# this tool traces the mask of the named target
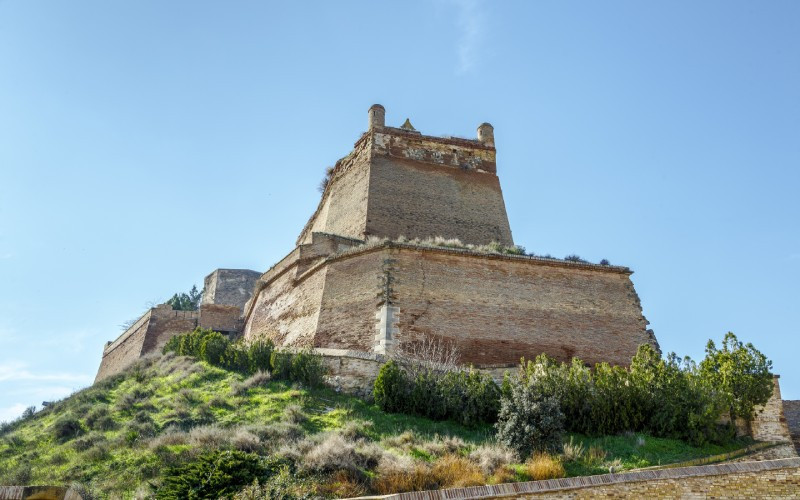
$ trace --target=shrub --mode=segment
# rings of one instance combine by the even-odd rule
[[[495,422],[499,407],[500,389],[489,375],[473,370],[457,370],[442,372],[418,365],[411,366],[412,375],[403,370],[396,361],[390,360],[382,366],[373,387],[373,395],[377,404],[385,411],[410,413],[437,420],[452,420],[468,426]]]
[[[756,406],[765,404],[772,395],[773,389],[772,362],[750,343],[743,344],[731,331],[723,338],[722,349],[717,349],[713,341],[709,340],[706,349],[706,357],[700,364],[700,374],[710,386],[716,388],[722,392],[725,404],[732,419],[739,417],[749,421],[753,419]]]
[[[291,363],[290,374],[290,380],[304,385],[309,387],[313,387],[322,385],[325,372],[324,365],[320,356],[314,354],[309,351],[302,351],[293,354]]]
[[[217,332],[213,332],[204,337],[201,343],[200,352],[200,358],[214,366],[222,366],[222,363],[230,347],[230,341],[224,336]]]
[[[252,374],[260,371],[269,372],[271,369],[270,361],[272,352],[274,351],[274,343],[270,340],[263,340],[259,339],[249,344],[249,370]]]
[[[533,451],[558,451],[561,446],[564,429],[564,415],[561,411],[558,399],[544,394],[533,384],[523,378],[518,378],[516,382],[512,383],[510,396],[503,399],[496,426],[498,441],[514,450],[522,457],[528,457]]]
[[[407,401],[409,392],[406,376],[398,365],[394,360],[390,360],[383,365],[378,374],[374,383],[373,396],[375,401],[382,410],[389,412],[401,412],[407,409],[409,406]]]
[[[353,443],[347,440],[338,434],[332,433],[324,437],[322,441],[310,449],[301,462],[298,464],[301,469],[309,472],[316,471],[326,473],[342,470],[357,472],[362,461]]]
[[[79,435],[83,433],[83,429],[79,420],[69,415],[65,415],[55,421],[52,427],[52,431],[54,436],[57,441],[64,442],[79,436]]]
[[[488,443],[478,447],[470,453],[469,458],[479,466],[485,475],[492,475],[499,470],[508,465],[516,461],[516,457],[513,450],[505,446],[494,443]]]
[[[180,500],[190,498],[214,498],[231,496],[244,487],[249,485],[258,480],[265,480],[271,475],[274,464],[264,463],[257,455],[236,451],[215,451],[201,455],[191,462],[180,466],[170,468],[165,472],[162,486],[156,492],[156,498],[166,500]]]
[[[433,489],[438,487],[433,478],[429,467],[423,464],[415,463],[410,458],[387,455],[378,466],[371,487],[380,494],[385,494]]]
[[[94,408],[87,413],[85,420],[87,426],[91,429],[101,431],[112,430],[115,426],[115,422],[111,416],[108,408],[105,404]]]
[[[308,420],[308,416],[307,416],[300,405],[295,404],[291,404],[286,407],[283,412],[283,421],[292,424],[300,424]]]
[[[565,477],[566,473],[561,461],[554,457],[545,453],[535,453],[526,464],[526,472],[532,480],[541,480],[559,478]]]
[[[291,375],[292,356],[290,352],[272,351],[270,359],[270,363],[272,376],[274,379],[289,380]]]
[[[189,443],[196,446],[203,448],[213,449],[225,447],[230,440],[230,431],[216,426],[204,426],[192,428],[189,434]]]

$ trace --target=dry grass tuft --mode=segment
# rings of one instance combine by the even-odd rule
[[[333,473],[329,480],[318,486],[316,493],[325,498],[333,497],[334,498],[350,498],[363,496],[369,492],[363,479],[359,474],[348,471],[341,470]]]
[[[592,446],[587,451],[584,457],[584,460],[587,465],[598,465],[604,462],[608,453],[600,447]]]
[[[513,468],[507,465],[497,469],[493,475],[488,478],[488,484],[500,484],[514,482],[516,481],[516,474]]]
[[[261,450],[264,448],[258,436],[246,429],[242,428],[238,428],[232,432],[231,445],[236,449],[247,452],[256,452]]]
[[[425,442],[418,448],[431,455],[438,457],[450,454],[457,454],[467,446],[463,439],[457,436],[441,436],[437,434],[432,441]]]
[[[539,453],[530,458],[526,464],[527,473],[532,480],[541,480],[559,478],[565,477],[566,473],[562,463],[559,459],[544,453]]]
[[[152,439],[148,443],[148,447],[151,449],[155,449],[162,446],[166,446],[183,445],[188,443],[189,439],[189,434],[174,427],[168,427],[163,433]]]
[[[453,455],[447,455],[434,463],[431,471],[436,483],[442,488],[476,486],[486,484],[486,479],[480,468],[475,464],[465,458]]]
[[[408,430],[396,435],[387,437],[382,440],[383,445],[388,448],[396,448],[400,450],[407,451],[411,448],[420,444],[420,439],[413,431]]]
[[[568,461],[579,460],[583,457],[586,452],[586,449],[584,444],[580,442],[575,442],[573,437],[571,435],[569,442],[563,444],[563,452],[564,460]]]
[[[284,410],[283,415],[283,421],[292,424],[300,424],[308,420],[308,417],[305,413],[300,405],[292,404],[287,406]]]
[[[191,429],[188,436],[189,443],[198,447],[210,449],[217,449],[225,447],[230,442],[231,436],[231,431],[215,426],[203,426]]]
[[[484,474],[491,475],[500,469],[516,461],[517,459],[515,452],[507,447],[497,443],[487,443],[478,447],[470,453],[469,458],[480,467]]]
[[[408,457],[403,457],[387,454],[377,468],[377,474],[372,483],[373,490],[381,494],[385,494],[432,489],[438,487],[432,480],[430,467],[424,464],[416,463]]]

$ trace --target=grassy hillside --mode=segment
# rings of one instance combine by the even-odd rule
[[[233,485],[228,493],[243,489],[256,476],[259,482],[238,495],[242,498],[275,497],[340,497],[405,490],[469,485],[599,473],[675,462],[726,452],[744,445],[738,442],[725,446],[693,447],[683,442],[635,434],[598,438],[570,435],[562,457],[540,456],[525,464],[518,463],[512,452],[492,442],[492,427],[469,429],[456,424],[381,412],[375,405],[325,389],[308,389],[274,381],[262,373],[248,378],[184,357],[168,355],[141,361],[126,372],[77,393],[24,420],[6,426],[0,435],[0,484],[30,484],[63,485],[79,482],[100,497],[171,497],[164,478],[190,475],[187,468],[245,456],[259,472],[254,477],[241,474],[223,479]]]

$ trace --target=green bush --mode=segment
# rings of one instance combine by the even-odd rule
[[[555,396],[546,394],[534,384],[520,376],[515,382],[511,384],[509,397],[503,397],[496,425],[497,437],[499,442],[515,450],[521,457],[526,458],[534,452],[555,452],[560,451],[564,430],[564,415],[561,410],[559,401]]]
[[[258,371],[271,372],[271,355],[274,350],[274,343],[270,340],[256,340],[249,344],[248,348],[249,348],[248,356],[249,360],[249,371],[252,373],[257,373]]]
[[[409,389],[406,375],[394,360],[390,360],[382,366],[374,383],[373,394],[375,401],[382,410],[389,412],[403,412],[413,408],[409,403]]]
[[[201,342],[200,353],[199,357],[214,366],[223,366],[223,361],[228,353],[230,346],[230,341],[224,336],[217,332],[213,332],[210,334],[205,336]]]
[[[291,375],[292,356],[290,352],[276,351],[271,352],[270,363],[272,378],[283,380],[289,380]]]
[[[83,428],[79,420],[70,415],[65,415],[54,422],[52,428],[53,436],[57,441],[64,442],[79,436],[83,433]]]
[[[321,357],[308,351],[301,351],[291,355],[290,380],[312,387],[322,385],[325,369]]]
[[[748,421],[753,419],[755,406],[765,404],[773,393],[773,377],[771,373],[772,363],[750,343],[743,344],[732,332],[728,332],[723,340],[722,349],[717,349],[713,341],[709,340],[706,349],[706,357],[700,364],[700,373],[710,386],[722,391],[726,408],[732,418],[741,417]]]
[[[274,467],[271,463],[266,463],[255,454],[238,451],[222,451],[218,450],[201,455],[192,462],[168,469],[165,473],[162,486],[156,491],[156,498],[166,500],[201,499],[216,499],[222,497],[229,497],[255,481],[263,481],[269,478]]]
[[[381,367],[373,388],[373,395],[377,404],[385,411],[400,412],[422,416],[436,420],[451,420],[470,426],[495,422],[499,407],[500,389],[490,376],[473,370],[460,370],[443,373],[428,369],[416,369],[416,375],[408,374],[394,360],[390,360]]]
[[[172,337],[165,345],[163,353],[172,352],[179,355],[196,357],[214,366],[248,375],[263,371],[270,373],[274,379],[298,382],[308,386],[322,385],[325,369],[321,357],[309,351],[303,351],[295,353],[276,351],[271,341],[258,340],[250,344],[240,341],[233,342],[220,333],[199,328],[191,332]]]

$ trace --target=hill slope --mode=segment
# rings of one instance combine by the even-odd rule
[[[383,412],[363,400],[324,389],[309,389],[274,381],[262,373],[248,378],[188,358],[169,355],[140,361],[124,373],[83,390],[26,419],[5,426],[0,436],[0,484],[33,484],[64,485],[76,482],[103,496],[146,497],[156,493],[162,498],[177,498],[190,490],[203,499],[213,484],[190,484],[194,473],[204,481],[212,469],[219,484],[226,484],[230,495],[258,479],[260,486],[249,486],[250,497],[358,496],[363,494],[537,479],[554,476],[605,473],[613,466],[616,470],[670,463],[724,452],[740,447],[743,443],[697,448],[678,441],[633,434],[594,439],[570,435],[567,456],[558,458],[542,457],[538,462],[518,464],[510,451],[492,443],[492,427],[471,429],[455,424]]]

